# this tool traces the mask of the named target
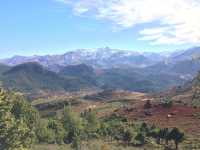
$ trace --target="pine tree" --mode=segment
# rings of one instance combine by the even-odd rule
[[[181,131],[177,128],[173,128],[169,134],[169,138],[174,141],[176,148],[176,150],[178,150],[178,146],[180,142],[181,143],[184,139],[184,133],[180,132]]]
[[[80,148],[81,144],[81,137],[83,129],[83,126],[82,121],[79,115],[76,113],[72,111],[71,106],[67,106],[69,107],[65,107],[64,110],[63,121],[63,125],[67,133],[65,137],[65,143],[72,143],[73,148],[78,149]]]
[[[100,124],[98,120],[94,111],[89,111],[85,113],[84,119],[86,120],[85,129],[86,134],[88,139],[91,138],[95,138],[97,136],[96,133],[99,128],[100,128]]]

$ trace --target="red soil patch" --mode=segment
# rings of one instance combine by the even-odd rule
[[[152,109],[145,110],[143,107],[143,105],[139,106],[141,107],[134,108],[122,109],[118,111],[119,114],[127,117],[132,120],[143,120],[143,121],[148,123],[149,124],[154,124],[162,128],[170,128],[177,127],[183,130],[187,133],[200,137],[200,109],[194,109],[196,108],[180,105],[176,105],[170,108],[164,108],[160,105],[156,105],[151,108]]]

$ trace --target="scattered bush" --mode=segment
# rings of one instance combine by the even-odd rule
[[[165,98],[161,100],[161,106],[165,108],[169,108],[173,106],[173,101],[167,98]]]
[[[148,109],[152,108],[152,105],[150,100],[147,100],[144,106],[144,109]]]

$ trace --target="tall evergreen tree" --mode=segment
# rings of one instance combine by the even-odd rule
[[[80,149],[81,141],[81,137],[83,129],[83,123],[81,117],[76,113],[72,111],[71,106],[68,106],[64,108],[63,122],[63,125],[67,133],[65,137],[65,143],[72,143],[72,146],[76,149]]]
[[[177,128],[173,128],[169,134],[169,138],[174,141],[176,149],[177,150],[178,150],[179,143],[181,143],[184,139],[184,133],[183,133]]]

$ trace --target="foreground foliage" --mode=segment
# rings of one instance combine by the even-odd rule
[[[34,141],[35,134],[35,130],[37,119],[38,114],[37,113],[32,107],[21,98],[13,94],[8,94],[0,88],[0,150],[25,150],[29,148]]]
[[[54,144],[52,143],[61,144],[63,143],[71,145],[72,148],[78,150],[83,149],[82,146],[86,143],[88,143],[94,139],[103,141],[106,143],[117,143],[122,145],[133,146],[133,147],[142,146],[148,144],[149,140],[154,140],[158,145],[162,145],[167,147],[169,146],[169,142],[173,141],[176,149],[178,149],[178,145],[184,140],[184,134],[177,128],[167,129],[169,128],[162,129],[155,126],[150,126],[145,123],[138,123],[129,121],[125,118],[118,116],[115,114],[104,118],[98,119],[94,111],[90,110],[84,112],[80,114],[80,115],[72,110],[71,106],[65,107],[63,117],[59,119],[57,118],[52,119],[43,121],[47,122],[38,128],[38,137],[40,143],[45,143]]]
[[[155,126],[151,126],[144,123],[139,123],[130,121],[123,117],[113,114],[104,118],[97,118],[95,111],[90,110],[86,110],[80,114],[73,111],[70,105],[65,107],[63,115],[59,118],[55,117],[51,118],[40,118],[37,111],[31,107],[31,105],[27,102],[20,96],[0,90],[0,150],[26,150],[30,149],[32,144],[54,144],[60,145],[65,144],[70,145],[72,149],[79,150],[83,149],[83,145],[85,147],[86,143],[90,143],[91,141],[98,140],[103,141],[109,145],[113,143],[118,143],[119,145],[133,147],[144,146],[148,144],[149,140],[154,141],[158,145],[166,147],[171,146],[168,144],[173,142],[175,149],[178,149],[179,144],[184,140],[184,135],[178,128],[168,129],[169,128],[162,129]],[[100,147],[103,150],[109,149],[109,147],[104,144]]]

